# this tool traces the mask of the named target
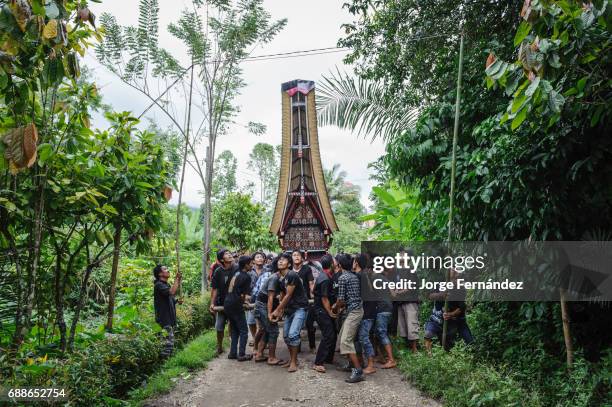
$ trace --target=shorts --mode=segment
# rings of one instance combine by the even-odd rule
[[[254,312],[254,310],[247,310],[246,313],[246,319],[247,325],[254,325],[256,324],[256,320]]]
[[[406,338],[409,340],[419,340],[419,326],[418,313],[419,307],[418,303],[406,303],[400,305],[398,309],[398,332],[400,337]]]
[[[354,342],[356,338],[361,322],[363,315],[363,308],[358,308],[360,309],[353,310],[348,313],[342,325],[340,332],[340,353],[343,354],[356,353]]]
[[[225,325],[228,320],[227,317],[224,312],[221,311],[217,311],[215,315],[215,328],[217,332],[223,332],[225,329]]]
[[[256,319],[259,323],[261,328],[264,330],[265,334],[263,339],[265,343],[269,343],[276,344],[279,333],[279,328],[278,324],[273,322],[269,320],[268,315],[267,308],[267,304],[257,301],[255,305],[254,315]]]

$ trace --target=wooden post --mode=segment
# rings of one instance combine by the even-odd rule
[[[449,205],[448,232],[448,243],[452,242],[453,217],[455,181],[456,173],[456,154],[458,138],[460,118],[461,89],[462,83],[463,56],[464,44],[464,34],[462,28],[460,39],[458,73],[454,124],[451,167],[451,183],[449,197],[450,202]],[[443,322],[442,345],[446,349],[447,322],[445,319]],[[446,314],[448,310],[448,299],[445,299],[443,310]],[[450,272],[446,272],[446,280],[448,281],[450,277]]]

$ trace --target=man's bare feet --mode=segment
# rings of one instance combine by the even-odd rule
[[[298,369],[297,365],[290,365],[288,369],[288,372],[291,373],[296,372]]]
[[[363,373],[367,374],[371,374],[375,373],[377,369],[372,366],[369,366],[363,369]]]
[[[390,360],[381,366],[382,369],[386,369],[395,368],[397,365],[398,364],[394,361],[396,360]]]

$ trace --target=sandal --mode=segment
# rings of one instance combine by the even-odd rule
[[[273,363],[269,363],[268,361],[268,365],[273,366],[281,365],[287,362],[282,359],[278,359],[276,362]]]
[[[312,369],[320,373],[326,373],[326,370],[324,366],[314,365]]]
[[[258,363],[262,362],[267,361],[268,358],[266,357],[259,357],[261,358],[256,358],[253,360],[257,363]]]
[[[292,368],[290,367],[288,370],[289,373],[292,373],[297,371],[298,369],[297,365],[296,367]]]

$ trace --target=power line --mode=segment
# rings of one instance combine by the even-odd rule
[[[329,47],[313,49],[305,50],[301,50],[285,52],[273,54],[262,55],[258,55],[244,58],[243,60],[253,60],[261,58],[266,58],[270,57],[283,56],[298,54],[304,54],[313,52],[324,51],[337,50],[337,51],[350,49],[346,47],[340,47],[334,46],[336,47]],[[306,56],[308,55],[303,55]]]

